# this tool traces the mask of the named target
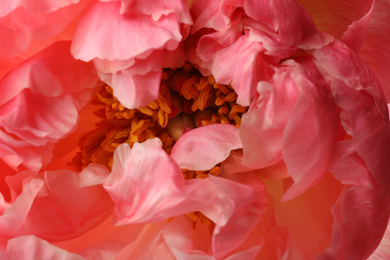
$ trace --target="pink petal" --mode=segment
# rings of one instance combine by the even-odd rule
[[[171,156],[181,168],[192,170],[204,171],[210,169],[227,158],[232,150],[241,148],[241,141],[238,135],[238,130],[235,126],[226,124],[217,124],[200,127],[192,130],[183,135],[175,144],[171,152]]]
[[[183,0],[138,0],[121,0],[121,14],[128,12],[129,13],[135,13],[139,12],[147,15],[151,15],[152,19],[156,21],[160,19],[163,15],[167,15],[171,13],[175,13],[178,17],[178,21],[183,23],[192,24],[192,20],[186,2]]]
[[[250,0],[244,0],[244,9],[247,15],[255,20],[263,22],[269,25],[274,31],[279,33],[281,40],[288,45],[293,46],[299,43],[304,35],[309,34],[313,34],[316,30],[315,26],[308,13],[304,10],[300,4],[293,0],[284,1],[280,0],[270,2],[266,1]]]
[[[273,198],[270,203],[274,204],[275,210],[275,216],[277,225],[281,227],[285,227],[288,231],[291,243],[291,251],[292,259],[315,259],[315,256],[328,248],[332,239],[332,228],[334,221],[331,211],[331,207],[335,204],[342,190],[343,186],[329,174],[319,182],[300,196],[285,202],[280,202],[288,185],[292,183],[292,179],[282,180],[264,180],[267,191]]]
[[[331,88],[334,96],[335,102],[342,110],[342,123],[345,131],[353,138],[356,151],[366,164],[373,177],[386,192],[390,189],[390,178],[387,171],[390,167],[390,161],[384,156],[390,154],[390,130],[388,111],[387,106],[378,83],[375,78],[358,58],[341,44],[337,41],[335,44],[313,52],[316,62],[325,78],[331,82]]]
[[[284,160],[290,175],[293,179],[294,183],[286,193],[282,200],[287,200],[299,195],[312,186],[317,183],[324,177],[327,172],[327,165],[331,156],[331,152],[335,143],[340,137],[342,133],[338,111],[333,99],[332,94],[327,83],[322,77],[312,61],[308,60],[302,62],[302,67],[298,66],[294,74],[294,78],[301,91],[296,103],[292,111],[283,136],[283,152]]]
[[[26,163],[34,157],[37,162],[24,164],[28,167],[34,165],[32,169],[37,170],[51,159],[52,144],[73,131],[78,121],[78,112],[89,100],[98,78],[92,73],[94,65],[74,60],[69,52],[70,42],[57,42],[20,65],[0,81],[0,120],[2,124],[2,136],[3,150],[9,151],[3,156],[13,156],[17,158],[26,158]],[[22,162],[6,160],[13,167],[17,167]]]
[[[240,104],[244,106],[249,106],[251,98],[254,96],[258,82],[262,80],[269,80],[270,76],[270,69],[267,64],[259,54],[263,49],[260,43],[250,41],[247,36],[243,35],[234,44],[216,53],[212,64],[211,71],[217,82],[223,84],[231,84],[238,96],[237,101]],[[243,68],[237,71],[237,67]]]
[[[0,12],[0,39],[8,39],[0,41],[0,56],[11,57],[18,55],[22,51],[27,49],[31,41],[36,40],[44,40],[54,36],[59,33],[74,19],[85,9],[85,5],[89,2],[86,0],[76,4],[71,4],[79,1],[65,0],[57,1],[51,0],[46,1],[27,1],[25,8],[17,8],[13,10],[16,6],[11,7],[11,9],[5,11],[6,13],[12,11],[2,18],[1,11]]]
[[[43,259],[50,259],[73,260],[81,260],[86,259],[78,255],[71,253],[52,245],[48,242],[44,240],[31,235],[29,236],[22,236],[9,240],[7,247],[6,259],[22,259],[26,260]]]
[[[196,191],[201,183],[185,186],[183,174],[178,166],[166,153],[161,147],[161,142],[157,139],[145,141],[143,144],[136,143],[131,150],[127,144],[119,146],[115,152],[114,157],[113,169],[105,184],[105,188],[109,193],[116,205],[114,213],[116,224],[155,222],[163,220],[173,216],[199,210],[200,206],[196,193],[191,192]],[[204,181],[207,188],[207,180]],[[193,194],[194,199],[190,199]]]
[[[291,68],[280,68],[275,73],[271,81],[272,84],[264,82],[259,83],[257,91],[260,95],[253,101],[250,109],[242,118],[242,123],[239,130],[241,139],[243,144],[243,164],[253,168],[261,168],[271,166],[282,159],[282,139],[285,126],[289,118],[292,108],[296,101],[298,94],[298,90],[296,84],[291,76]]]
[[[192,16],[194,20],[194,24],[191,32],[195,32],[203,28],[212,28],[219,31],[224,29],[230,25],[230,19],[234,11],[238,7],[242,7],[242,1],[226,1],[202,0],[192,2],[190,11]]]
[[[101,185],[92,185],[84,183],[84,187],[80,186],[79,176],[75,173],[67,170],[60,170],[38,174],[31,171],[23,172],[11,177],[7,177],[7,181],[10,185],[12,194],[16,197],[10,206],[0,218],[0,225],[1,233],[5,236],[13,236],[27,234],[33,234],[49,240],[61,240],[68,239],[83,233],[100,223],[111,212],[112,206],[112,202],[107,194],[104,190]]]
[[[354,148],[353,140],[349,140],[339,143],[336,147],[332,160],[329,166],[329,170],[344,184],[353,185],[345,188],[338,201],[332,209],[335,220],[332,242],[328,250],[321,254],[319,259],[335,259],[341,257],[353,259],[358,258],[366,259],[374,250],[380,242],[382,236],[387,226],[390,210],[390,196],[386,194],[376,182],[372,179],[364,162],[359,156]]]
[[[150,50],[166,48],[172,50],[176,48],[182,37],[181,36],[175,13],[161,17],[157,22],[149,17],[140,15],[124,14],[120,15],[120,7],[121,3],[116,1],[106,3],[98,2],[89,8],[80,21],[74,37],[72,48],[72,54],[78,59],[89,61],[95,58],[109,60],[124,60],[133,58]],[[105,17],[104,21],[100,17]]]

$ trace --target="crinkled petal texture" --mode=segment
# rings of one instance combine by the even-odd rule
[[[379,260],[386,259],[390,258],[390,246],[389,248],[390,240],[390,222],[389,222],[385,233],[379,245],[372,255],[367,259],[372,260]]]
[[[75,58],[87,61],[94,60],[97,64],[96,68],[101,79],[113,87],[114,94],[123,105],[129,108],[134,108],[146,105],[158,97],[158,91],[163,63],[163,58],[171,56],[171,51],[182,52],[179,43],[182,39],[178,17],[173,8],[182,9],[181,5],[160,4],[155,6],[159,11],[158,20],[148,13],[129,12],[121,13],[120,8],[127,4],[114,1],[103,3],[98,1],[89,8],[80,21],[75,34],[72,46],[72,52]],[[173,66],[180,66],[184,62],[179,59]],[[147,7],[139,6],[141,11]],[[141,1],[148,6],[148,1]]]
[[[0,151],[2,159],[13,168],[21,167],[38,170],[46,164],[51,158],[51,150],[53,144],[73,131],[78,122],[78,111],[82,109],[90,99],[92,93],[98,79],[94,73],[93,64],[74,60],[70,53],[70,42],[58,42],[22,63],[10,73],[0,81],[0,117],[1,127]]]
[[[261,183],[250,185],[241,184],[230,180],[216,177],[205,179],[199,179],[185,180],[181,171],[176,162],[163,151],[157,138],[140,144],[135,144],[131,150],[128,145],[122,145],[115,151],[113,170],[104,186],[110,194],[115,204],[114,214],[116,223],[121,225],[140,222],[155,222],[186,213],[200,211],[216,224],[212,238],[212,248],[203,253],[219,258],[224,257],[240,246],[259,222],[266,209],[266,197],[264,187]],[[186,255],[193,253],[191,248],[180,248],[181,253]],[[184,241],[188,239],[188,233],[181,233],[177,239]],[[174,243],[170,246],[176,247]]]
[[[3,211],[0,217],[0,230],[2,241],[18,236],[32,234],[40,237],[50,242],[66,240],[80,235],[102,222],[112,211],[112,202],[109,196],[101,185],[96,185],[92,176],[88,177],[86,176],[99,173],[101,175],[108,175],[108,170],[103,166],[97,165],[91,165],[84,169],[83,178],[83,182],[78,173],[66,170],[49,171],[44,173],[38,173],[31,171],[24,171],[16,175],[7,177],[7,181],[11,190],[11,201],[5,204],[6,208]]]

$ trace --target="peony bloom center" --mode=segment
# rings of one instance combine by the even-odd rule
[[[241,117],[248,109],[236,103],[237,95],[231,86],[216,83],[212,75],[205,77],[190,63],[186,63],[181,69],[163,69],[158,99],[152,102],[147,106],[129,109],[122,105],[114,95],[111,87],[107,85],[101,88],[92,101],[94,105],[100,106],[96,113],[102,120],[96,125],[96,129],[85,134],[81,137],[79,143],[80,151],[71,163],[79,171],[91,163],[97,163],[112,167],[114,150],[122,143],[128,143],[131,147],[137,142],[142,142],[156,137],[161,140],[163,149],[169,154],[176,141],[184,134],[192,129],[207,125],[220,123],[225,124],[231,124],[239,127],[241,123]],[[182,169],[185,179],[200,178],[206,178],[209,174],[218,175],[220,167],[217,165],[209,171],[193,171]]]

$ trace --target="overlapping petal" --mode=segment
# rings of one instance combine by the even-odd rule
[[[220,162],[225,160],[229,155],[232,150],[241,148],[241,141],[238,135],[238,130],[235,126],[229,125],[218,124],[214,125],[210,125],[201,127],[188,132],[181,137],[176,143],[172,149],[171,156],[181,168],[192,170],[202,171],[209,170]]]
[[[70,42],[58,42],[23,63],[0,81],[1,96],[0,101],[1,106],[0,110],[2,126],[2,152],[4,157],[12,157],[17,160],[8,159],[7,163],[16,168],[23,163],[23,158],[27,157],[26,162],[34,160],[36,162],[24,164],[23,166],[36,170],[46,164],[50,155],[53,143],[64,137],[74,130],[78,122],[78,111],[82,109],[90,99],[93,89],[97,82],[97,78],[93,71],[93,64],[74,60],[69,52]],[[35,154],[38,150],[33,147],[42,147],[42,156]]]

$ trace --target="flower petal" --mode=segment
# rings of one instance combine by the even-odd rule
[[[334,259],[342,257],[351,259],[360,258],[365,259],[372,253],[379,243],[383,234],[386,229],[390,212],[390,197],[372,178],[364,162],[359,156],[354,148],[354,144],[352,140],[342,142],[337,145],[329,169],[343,184],[347,184],[337,203],[333,206],[332,211],[335,219],[332,242],[329,248],[319,256],[319,259]]]
[[[8,240],[6,258],[7,259],[22,259],[26,260],[43,259],[73,260],[81,260],[86,259],[78,255],[71,253],[59,248],[54,246],[48,242],[44,240],[34,236],[30,235],[31,236],[22,236]]]
[[[101,185],[91,185],[85,182],[82,188],[80,184],[79,175],[74,172],[66,170],[59,170],[38,174],[32,171],[26,171],[14,176],[6,177],[11,189],[11,193],[15,198],[11,205],[0,218],[0,227],[2,236],[14,236],[28,234],[33,234],[48,240],[62,240],[72,238],[81,234],[92,228],[105,219],[112,209],[112,202],[107,194],[104,190]]]
[[[114,156],[113,170],[104,186],[111,196],[116,206],[114,212],[116,224],[155,222],[163,220],[170,217],[186,213],[200,209],[199,202],[197,202],[196,193],[190,194],[201,184],[194,184],[197,186],[185,185],[183,175],[177,164],[166,153],[161,147],[160,139],[153,139],[140,143],[135,143],[132,149],[126,144],[119,146],[116,150]],[[193,195],[196,199],[190,199]]]
[[[270,2],[265,0],[244,0],[244,9],[248,16],[258,21],[261,21],[269,25],[274,31],[279,33],[281,41],[291,46],[297,45],[302,39],[304,35],[314,33],[316,30],[314,23],[308,14],[296,0],[278,0]]]
[[[175,49],[182,38],[176,18],[176,14],[171,14],[161,17],[158,21],[154,21],[150,17],[138,15],[124,14],[120,15],[120,7],[121,3],[116,1],[104,3],[98,1],[89,8],[80,21],[73,40],[72,49],[72,54],[78,59],[89,61],[95,58],[106,60],[124,60],[133,58],[150,50],[166,48],[171,50]]]
[[[255,93],[258,82],[262,80],[269,80],[270,76],[270,69],[268,65],[259,54],[264,50],[260,43],[250,41],[247,36],[243,35],[236,42],[228,47],[223,49],[215,54],[212,66],[210,70],[218,83],[223,84],[231,84],[238,96],[237,101],[240,104],[244,106],[249,106],[251,100]],[[237,66],[241,68],[241,70],[237,70]]]
[[[243,144],[243,164],[253,168],[261,168],[271,166],[282,159],[282,147],[283,133],[293,107],[296,101],[298,94],[298,90],[294,81],[291,76],[291,70],[288,68],[281,68],[276,70],[270,83],[264,82],[259,83],[257,90],[260,95],[253,100],[250,110],[242,116],[242,123],[239,130],[241,139]]]
[[[342,110],[341,119],[344,130],[353,138],[356,150],[360,157],[363,159],[372,175],[382,188],[386,191],[390,191],[390,177],[388,173],[390,166],[390,161],[385,155],[390,154],[390,128],[388,110],[387,105],[379,85],[375,78],[357,56],[339,42],[335,43],[322,49],[313,52],[316,63],[324,77],[331,82],[331,87],[335,102]]]
[[[232,150],[237,149],[242,147],[240,139],[238,135],[238,130],[235,126],[226,124],[217,124],[213,125],[204,126],[192,130],[183,135],[174,145],[171,152],[171,156],[177,163],[180,167],[185,169],[202,171],[209,170],[217,164],[227,158]]]
[[[74,60],[69,52],[70,42],[59,42],[52,45],[23,63],[0,81],[0,119],[2,126],[2,146],[9,147],[3,149],[8,151],[6,156],[13,156],[21,158],[26,155],[26,161],[31,160],[32,155],[36,161],[32,169],[37,170],[47,162],[51,152],[52,144],[70,133],[76,126],[78,122],[78,111],[83,108],[90,98],[98,79],[93,73],[93,67],[92,63],[86,63]],[[21,162],[6,160],[13,167],[18,167]],[[41,147],[41,157],[36,147]],[[33,164],[24,164],[29,168]],[[38,156],[32,154],[38,152]]]

